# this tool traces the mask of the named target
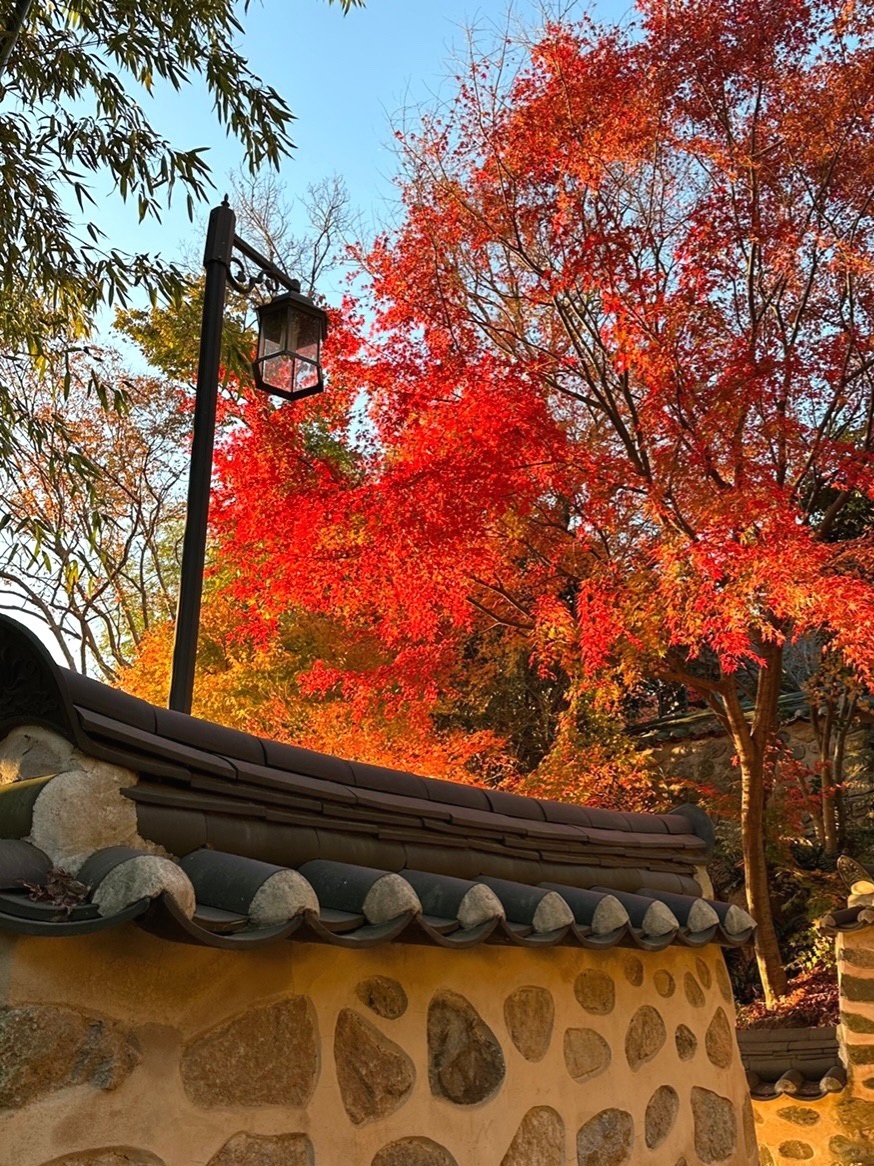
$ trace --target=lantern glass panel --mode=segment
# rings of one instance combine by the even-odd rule
[[[297,315],[296,320],[297,325],[293,342],[288,344],[288,349],[294,351],[302,358],[310,362],[318,363],[320,344],[322,333],[322,323],[320,319],[309,315]]]
[[[263,312],[260,321],[259,350],[259,357],[271,355],[283,348],[284,332],[284,313],[275,312],[270,314]]]
[[[280,352],[273,355],[269,355],[260,361],[260,374],[266,386],[281,393],[297,396],[312,392],[320,387],[320,370],[318,361],[309,360],[301,356],[285,352]]]

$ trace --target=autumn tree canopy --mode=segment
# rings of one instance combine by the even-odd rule
[[[783,644],[815,630],[864,681],[874,666],[874,589],[862,574],[835,557],[835,541],[865,532],[874,488],[874,347],[872,343],[874,139],[874,5],[768,0],[645,2],[631,28],[555,23],[527,48],[508,43],[472,62],[452,105],[401,137],[403,220],[363,257],[371,282],[371,327],[348,305],[345,328],[334,327],[330,396],[295,413],[256,402],[223,453],[220,531],[235,593],[256,633],[292,606],[341,616],[380,638],[386,657],[367,674],[316,662],[308,682],[397,700],[436,693],[473,628],[497,628],[526,645],[541,672],[565,675],[570,726],[577,696],[653,677],[685,684],[705,697],[732,735],[740,763],[747,894],[760,926],[759,962],[770,997],[786,984],[772,926],[764,858],[763,807],[779,759],[775,735]],[[320,416],[326,443],[319,449],[301,418]],[[367,447],[353,459],[336,454],[351,433]],[[745,716],[741,698],[751,685],[755,712]],[[367,421],[352,419],[364,399]]]
[[[18,415],[0,477],[0,511],[6,518],[0,530],[0,610],[25,613],[45,625],[67,666],[113,682],[134,657],[140,641],[153,625],[172,619],[176,606],[184,513],[184,488],[191,417],[181,386],[163,377],[132,376],[116,353],[100,352],[102,377],[125,390],[125,406],[119,410],[98,408],[90,391],[88,361],[82,376],[73,360],[68,381],[40,377],[27,365],[0,359],[0,374],[11,389]]]

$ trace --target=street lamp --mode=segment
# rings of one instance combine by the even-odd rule
[[[210,213],[204,257],[205,283],[186,520],[183,542],[179,600],[176,621],[169,708],[186,713],[191,711],[204,570],[224,309],[227,283],[246,296],[262,285],[274,298],[258,306],[259,336],[253,372],[258,389],[291,401],[322,391],[321,344],[327,333],[327,314],[300,291],[300,284],[235,234],[236,219],[227,199]]]

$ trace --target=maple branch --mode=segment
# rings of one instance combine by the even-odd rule
[[[606,373],[606,367],[609,356],[596,330],[590,327],[585,315],[578,310],[575,300],[569,297],[554,296],[552,301],[583,364],[583,371],[601,409],[609,420],[639,475],[649,481],[652,475],[645,451],[632,435],[632,431],[626,426],[616,405]],[[570,318],[569,312],[574,313],[588,331],[604,360],[600,373],[600,393],[594,378],[589,377],[586,361],[592,358],[594,352],[582,343],[580,334]],[[631,415],[636,424],[636,409]]]
[[[807,457],[793,484],[792,491],[793,495],[797,494],[805,478],[814,464],[819,453],[823,441],[833,418],[837,412],[840,403],[844,398],[845,388],[857,374],[848,377],[846,372],[853,347],[848,345],[844,354],[842,373],[835,391],[819,423]],[[874,357],[867,363],[866,368],[874,366]]]
[[[822,539],[827,536],[841,512],[846,506],[853,494],[852,490],[845,489],[839,492],[833,502],[828,508],[816,529],[817,535]]]
[[[468,595],[465,600],[479,611],[491,618],[494,622],[495,626],[502,626],[511,627],[529,633],[533,631],[536,625],[532,622],[523,623],[498,614],[470,595]]]
[[[512,596],[500,583],[496,584],[492,584],[471,574],[469,577],[473,582],[497,595],[515,609],[522,615],[531,621],[531,612]],[[534,624],[532,621],[531,625],[533,628]]]
[[[704,694],[722,695],[726,689],[723,681],[710,681],[694,673],[688,671],[679,664],[674,662],[666,666],[659,664],[653,667],[653,674],[660,679],[699,690]],[[672,659],[669,654],[666,659]]]

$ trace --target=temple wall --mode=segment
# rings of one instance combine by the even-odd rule
[[[757,1160],[752,1113],[736,1045],[730,989],[720,949],[592,953],[563,946],[538,952],[490,945],[463,952],[395,943],[363,951],[285,942],[246,954],[165,943],[129,925],[76,940],[0,937],[0,1166],[464,1166],[752,1166]]]
[[[762,1166],[780,1166],[801,1161],[810,1161],[822,1166],[874,1166],[874,930],[865,928],[860,931],[838,935],[836,941],[840,997],[841,1023],[838,1030],[842,1058],[847,1068],[847,1086],[842,1092],[814,1100],[786,1097],[780,1100],[753,1101]]]
[[[874,1163],[870,1147],[865,1149],[866,1157],[859,1158],[860,1135],[851,1105],[848,1109],[849,1091],[838,1094],[829,1094],[817,1099],[802,1099],[787,1096],[779,1100],[753,1101],[761,1166],[786,1166],[791,1163],[810,1162],[822,1166],[851,1166],[856,1163]]]

